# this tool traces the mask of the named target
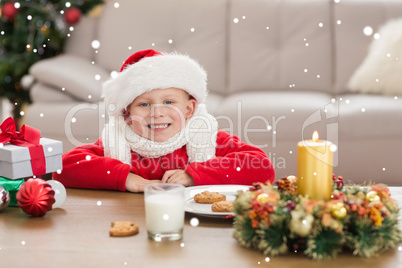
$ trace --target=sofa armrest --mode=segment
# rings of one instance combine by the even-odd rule
[[[106,70],[99,66],[91,63],[90,60],[81,57],[66,54],[39,61],[30,68],[29,73],[39,82],[56,88],[61,89],[70,95],[78,99],[83,101],[95,103],[100,101],[102,89],[101,88],[102,83],[109,78],[109,74]]]

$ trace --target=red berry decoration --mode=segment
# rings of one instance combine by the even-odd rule
[[[15,7],[13,2],[8,2],[3,5],[1,13],[2,15],[3,16],[9,20],[11,20],[17,15],[18,11],[19,10]]]
[[[35,179],[31,178],[21,185],[19,190],[16,196],[18,202],[18,206],[21,207],[24,212],[35,217],[41,216],[45,215],[48,211],[52,209],[52,205],[56,202],[54,197],[55,193],[51,186],[43,180],[38,178]]]
[[[69,9],[65,12],[65,20],[68,24],[73,25],[79,22],[79,21],[81,17],[81,11],[77,8],[74,7]]]

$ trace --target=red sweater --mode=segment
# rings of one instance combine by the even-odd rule
[[[275,176],[275,172],[270,160],[264,152],[260,149],[242,142],[238,137],[229,134],[223,131],[218,131],[217,142],[216,157],[203,163],[187,163],[186,146],[159,158],[144,158],[134,152],[131,153],[132,159],[131,166],[113,158],[105,157],[101,137],[93,144],[80,146],[63,155],[63,169],[60,174],[54,173],[52,177],[61,182],[66,187],[76,188],[103,189],[125,191],[125,184],[129,171],[146,179],[153,180],[161,180],[165,171],[173,169],[183,169],[193,178],[195,186],[201,185],[224,184],[233,184],[250,185],[254,182],[273,182]]]

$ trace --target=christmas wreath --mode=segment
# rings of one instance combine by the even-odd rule
[[[401,232],[398,228],[398,215],[399,209],[395,200],[390,197],[389,189],[384,184],[377,184],[361,187],[353,185],[344,186],[342,177],[333,177],[334,189],[330,201],[310,200],[297,194],[297,179],[292,176],[276,181],[277,187],[267,184],[259,183],[252,186],[249,191],[239,192],[234,204],[234,236],[242,246],[259,250],[265,255],[277,256],[291,252],[301,252],[315,260],[320,260],[333,258],[344,249],[350,249],[356,256],[367,257],[375,256],[386,250],[396,247],[402,240]]]

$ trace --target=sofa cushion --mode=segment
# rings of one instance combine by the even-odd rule
[[[219,106],[219,113],[216,115],[220,128],[241,137],[243,141],[257,146],[261,148],[272,148],[276,146],[276,141],[292,141],[296,142],[305,139],[310,139],[314,130],[318,130],[324,138],[328,136],[326,127],[328,115],[324,113],[325,108],[332,105],[331,96],[325,93],[305,92],[250,92],[244,93],[239,93],[233,94],[222,100]]]
[[[66,39],[63,52],[70,54],[83,57],[89,60],[93,60],[96,53],[96,50],[92,47],[92,43],[96,38],[96,29],[98,21],[98,18],[85,16],[82,16],[79,22],[74,25],[74,30],[70,33],[70,37]]]
[[[98,65],[92,64],[90,60],[76,56],[65,54],[59,56],[39,61],[31,67],[29,71],[31,75],[33,75],[38,82],[60,89],[64,88],[66,92],[80,100],[95,103],[101,101],[101,88],[102,82],[109,78],[109,73]]]
[[[209,113],[215,116],[216,115],[220,113],[220,106],[222,102],[224,97],[223,95],[211,92],[210,92],[207,97],[205,103]]]
[[[46,132],[46,137],[51,138],[57,138],[64,137],[61,139],[69,141],[62,146],[69,149],[81,145],[95,142],[101,135],[105,120],[105,110],[103,102],[97,104],[73,102],[56,103],[48,103],[47,105],[43,105],[43,103],[38,102],[30,105],[27,110],[25,117],[25,121],[31,126]]]
[[[396,18],[401,17],[402,11],[401,1],[395,0],[388,1],[380,0],[372,0],[368,1],[356,0],[349,0],[347,1],[340,1],[334,4],[333,19],[340,23],[334,25],[334,52],[335,60],[334,81],[335,85],[334,94],[348,92],[347,84],[351,76],[363,61],[367,54],[371,42],[374,36],[378,31],[379,27],[389,20]],[[365,28],[372,29],[371,35],[369,32],[364,33]]]
[[[36,83],[31,87],[29,91],[30,97],[32,102],[41,102],[45,104],[45,103],[60,102],[72,102],[77,101],[77,99],[67,94],[60,89],[57,90],[54,88],[41,83]]]
[[[236,92],[250,90],[266,90],[275,91],[279,90],[298,91],[308,90],[312,91],[331,92],[332,86],[332,77],[331,30],[330,1],[300,1],[296,0],[288,1],[234,0],[230,1],[229,32],[230,43],[229,50],[230,67],[229,78],[229,92]]]
[[[339,133],[345,140],[346,136],[348,140],[372,139],[380,139],[401,138],[402,134],[402,99],[397,97],[372,95],[354,94],[347,94],[338,96],[339,104]]]
[[[208,72],[208,89],[212,91],[223,93],[225,88],[226,76],[226,28],[226,0],[205,0],[201,1],[191,0],[184,1],[180,0],[120,0],[118,9],[114,7],[115,1],[106,1],[104,11],[99,21],[97,37],[100,42],[99,52],[96,56],[96,63],[109,70],[119,70],[124,60],[137,51],[151,48],[163,52],[177,51],[182,54],[187,54],[198,61]]]
[[[379,38],[372,40],[368,54],[362,63],[352,76],[348,84],[349,89],[352,91],[364,93],[374,93],[394,95],[402,95],[402,27],[402,19],[396,19],[388,22],[379,29]]]

